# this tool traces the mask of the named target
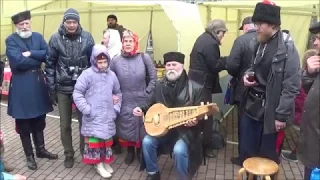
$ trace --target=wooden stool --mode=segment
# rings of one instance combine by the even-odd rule
[[[253,157],[245,160],[243,164],[243,168],[239,169],[238,180],[242,180],[243,175],[246,171],[249,175],[248,180],[253,180],[254,175],[261,176],[262,176],[267,180],[271,180],[271,175],[275,175],[275,178],[273,179],[277,180],[277,179],[279,168],[278,164],[271,160],[265,158]]]

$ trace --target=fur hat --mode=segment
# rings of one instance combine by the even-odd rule
[[[278,6],[273,2],[268,0],[265,0],[262,2],[257,3],[252,17],[252,20],[254,23],[259,22],[267,23],[275,25],[281,25],[281,21],[280,14],[281,8]]]
[[[163,55],[164,60],[164,64],[168,63],[166,62],[170,62],[174,61],[178,62],[182,64],[184,64],[185,55],[179,52],[169,52]]]
[[[17,24],[21,22],[22,21],[29,19],[31,19],[31,14],[29,10],[21,12],[20,12],[12,16],[11,18],[14,24]]]
[[[320,32],[320,21],[318,22],[313,24],[309,29],[310,33],[315,34]]]

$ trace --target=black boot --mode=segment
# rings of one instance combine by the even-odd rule
[[[45,149],[44,140],[44,136],[43,131],[39,131],[41,132],[36,132],[32,133],[34,143],[36,150],[36,156],[39,158],[46,158],[51,160],[56,159],[58,159],[58,155],[54,154],[53,154],[49,152]]]
[[[114,154],[121,154],[122,153],[122,149],[119,143],[119,141],[117,137],[115,135],[113,138],[113,142],[112,149]]]
[[[216,158],[216,154],[214,153],[212,148],[205,146],[205,153],[206,157],[211,158]]]
[[[125,160],[125,164],[129,165],[133,163],[135,156],[135,150],[133,146],[129,146],[127,149],[127,154]]]
[[[140,148],[136,148],[136,153],[138,161],[140,162],[141,154],[141,149]]]
[[[20,135],[20,137],[22,144],[26,157],[27,164],[28,168],[32,170],[36,170],[37,169],[37,165],[34,158],[33,150],[31,141],[30,134],[26,134],[24,135]]]
[[[157,173],[152,175],[148,174],[147,179],[145,180],[160,180],[161,179],[160,176],[160,172],[158,171]]]

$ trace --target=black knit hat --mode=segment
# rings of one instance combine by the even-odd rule
[[[65,22],[65,21],[70,19],[74,20],[78,22],[80,21],[80,17],[78,11],[72,8],[70,8],[66,10],[63,17],[63,22]]]
[[[278,6],[273,2],[268,0],[264,0],[263,2],[257,3],[252,17],[252,21],[255,23],[259,22],[271,24],[276,25],[281,25],[281,21],[280,14],[281,8]]]
[[[11,18],[14,24],[17,24],[21,22],[22,21],[29,19],[31,19],[31,14],[29,10],[25,10],[27,11],[20,12],[12,16]]]
[[[166,62],[170,62],[174,61],[178,62],[182,64],[184,64],[185,55],[179,52],[169,52],[163,55],[164,60],[164,64],[168,63]]]
[[[310,33],[315,34],[320,32],[320,21],[318,22],[313,24],[309,29]]]
[[[116,21],[118,21],[117,18],[118,17],[113,14],[111,14],[107,16],[107,20],[111,18],[115,20]]]

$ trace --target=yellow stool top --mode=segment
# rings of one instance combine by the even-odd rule
[[[245,160],[243,164],[243,168],[249,173],[256,175],[259,175],[263,176],[268,175],[272,175],[278,172],[279,168],[278,164],[271,160],[264,158],[257,157],[253,157]]]

